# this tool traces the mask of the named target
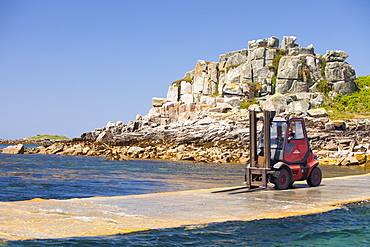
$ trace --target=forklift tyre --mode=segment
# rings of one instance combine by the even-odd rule
[[[275,189],[280,190],[284,190],[290,187],[292,183],[290,174],[288,170],[283,168],[277,171],[277,176],[273,176],[273,178],[271,182],[275,184]]]
[[[320,168],[316,166],[311,172],[311,173],[307,179],[307,183],[309,186],[314,187],[319,186],[321,183],[322,177],[322,173]]]

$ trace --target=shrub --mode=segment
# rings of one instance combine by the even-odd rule
[[[248,99],[241,102],[239,106],[239,109],[248,109],[249,107],[250,106],[257,103],[257,102],[255,98],[253,99]]]
[[[366,76],[364,76],[356,78],[356,84],[358,89],[365,89],[370,88],[370,75]]]
[[[329,85],[327,81],[328,80],[322,80],[317,83],[318,89],[318,91],[325,94],[326,96],[329,93],[330,89]]]

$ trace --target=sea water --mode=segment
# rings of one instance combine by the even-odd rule
[[[100,157],[67,156],[30,154],[20,155],[0,154],[0,201],[14,201],[27,200],[35,198],[52,199],[63,199],[102,196],[114,196],[139,194],[241,185],[243,181],[243,175],[244,165],[230,164],[201,164],[189,162],[177,162],[146,160],[110,161]],[[18,241],[0,241],[0,245],[5,246],[181,246],[370,246],[370,203],[366,201],[345,205],[340,209],[320,214],[292,217],[281,219],[270,219],[245,222],[239,221],[182,227],[158,230],[152,230],[112,236],[88,237],[83,237],[64,239],[49,239]],[[333,167],[322,167],[324,176],[359,174],[367,172],[361,168]]]

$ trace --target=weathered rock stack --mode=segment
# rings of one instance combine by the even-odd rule
[[[309,109],[320,107],[326,99],[323,93],[319,92],[320,87],[330,91],[333,97],[338,94],[350,94],[356,90],[355,81],[355,72],[351,66],[344,61],[348,56],[344,51],[327,51],[325,56],[315,54],[313,45],[304,48],[295,43],[296,37],[292,36],[284,36],[279,49],[279,39],[275,37],[250,41],[247,49],[231,52],[221,55],[218,62],[206,62],[199,59],[194,70],[185,73],[184,78],[174,82],[168,87],[167,98],[152,98],[153,106],[146,116],[138,116],[136,120],[126,125],[122,122],[110,123],[105,127],[82,135],[83,140],[96,141],[112,140],[123,134],[138,133],[147,127],[153,128],[173,123],[180,124],[197,121],[198,118],[209,117],[219,114],[233,113],[241,115],[246,114],[248,106],[255,102],[260,104],[254,108],[274,110],[280,113],[326,117],[325,111],[317,115],[317,111],[309,111]]]
[[[332,95],[353,93],[356,89],[355,82],[355,70],[347,63],[343,61],[349,56],[344,51],[329,51],[323,56],[314,53],[313,44],[306,48],[301,47],[295,43],[296,37],[292,36],[285,36],[279,49],[279,39],[275,37],[250,41],[247,49],[231,52],[221,55],[218,62],[207,62],[200,59],[197,63],[195,69],[186,73],[183,79],[173,82],[168,89],[167,98],[153,98],[153,107],[147,117],[149,122],[154,122],[160,124],[190,120],[194,111],[221,112],[244,112],[240,108],[243,101],[250,101],[255,98],[263,109],[275,110],[280,113],[285,112],[299,114],[304,114],[311,108],[321,106],[325,100],[324,95],[318,91],[329,90]]]
[[[134,158],[150,158],[188,160],[208,162],[244,162],[247,158],[249,131],[247,112],[249,108],[277,111],[279,115],[293,114],[309,117],[307,121],[315,122],[320,131],[338,131],[337,125],[328,122],[326,111],[319,108],[326,100],[324,92],[335,98],[338,94],[350,94],[356,90],[354,69],[344,61],[348,56],[344,51],[327,51],[325,56],[315,54],[313,44],[304,49],[295,43],[296,36],[285,36],[279,48],[279,39],[275,37],[250,41],[247,49],[231,52],[221,55],[218,62],[198,61],[194,70],[185,73],[183,78],[174,82],[169,86],[166,98],[152,98],[153,107],[146,116],[138,115],[135,121],[130,121],[127,125],[122,122],[110,122],[104,127],[82,134],[80,139],[92,147],[84,148],[77,145],[62,149],[59,153],[69,152],[95,155],[102,152],[105,156],[118,157],[117,159]],[[111,144],[116,147],[110,151],[101,147],[93,147],[96,143]],[[319,151],[328,140],[321,142],[319,137],[319,144],[313,144]],[[318,140],[316,136],[312,141]],[[345,125],[342,129],[347,130]]]

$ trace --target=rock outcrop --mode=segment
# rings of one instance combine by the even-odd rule
[[[218,62],[207,62],[200,59],[193,70],[186,72],[182,79],[172,82],[168,89],[166,98],[152,98],[153,106],[145,116],[138,115],[135,120],[125,124],[121,122],[109,122],[106,126],[82,134],[80,138],[68,143],[60,143],[39,148],[36,152],[44,153],[105,156],[118,161],[132,158],[168,159],[177,160],[190,160],[200,162],[247,162],[249,134],[248,109],[263,110],[275,110],[280,116],[294,115],[306,117],[313,149],[331,157],[339,152],[338,148],[352,152],[359,150],[370,152],[369,146],[361,142],[361,148],[356,148],[341,142],[339,137],[348,132],[348,138],[359,140],[366,137],[365,132],[350,133],[353,127],[328,121],[325,109],[320,108],[326,100],[325,94],[318,91],[323,84],[332,90],[331,95],[348,94],[355,91],[355,71],[345,60],[349,55],[342,51],[329,51],[323,56],[315,54],[313,44],[305,48],[295,43],[297,37],[287,36],[283,38],[279,49],[279,39],[275,37],[250,41],[247,48],[220,55]],[[364,126],[369,130],[368,123]]]
[[[133,124],[127,125],[109,123],[98,132],[110,131],[121,132],[112,139],[104,141],[90,141],[85,138],[75,139],[71,141],[51,143],[25,152],[31,153],[71,155],[104,156],[112,160],[149,159],[177,160],[213,163],[247,163],[249,158],[249,126],[248,117],[242,115],[210,114],[206,116],[197,115],[197,121],[180,124],[174,123],[168,125],[153,127],[147,126],[129,133],[126,128],[131,128]],[[307,117],[305,119],[311,148],[319,157],[320,162],[338,165],[352,165],[357,164],[361,165],[370,164],[370,147],[368,134],[370,130],[370,120],[353,120],[348,122],[340,121],[331,121],[327,118],[317,118]],[[261,131],[261,125],[257,128]]]
[[[327,51],[324,57],[327,61],[325,69],[325,74],[328,81],[334,91],[343,95],[346,95],[352,93],[356,90],[355,79],[356,77],[354,69],[350,65],[344,61],[349,55],[343,51]]]
[[[24,154],[24,145],[22,144],[18,144],[16,145],[11,145],[7,147],[2,150],[2,153],[11,154]]]
[[[166,99],[162,98],[153,98],[153,107],[148,114],[151,120],[157,118],[160,125],[179,121],[192,119],[190,112],[198,111],[217,112],[243,112],[240,107],[243,102],[255,99],[261,105],[268,105],[270,110],[276,110],[280,113],[291,113],[307,115],[307,110],[321,106],[325,100],[324,95],[319,92],[320,84],[326,84],[332,91],[331,95],[346,94],[353,93],[356,89],[355,80],[355,71],[345,60],[349,55],[343,51],[327,51],[324,57],[315,53],[313,44],[305,48],[295,43],[297,38],[293,36],[284,36],[279,49],[279,39],[275,37],[250,41],[247,49],[235,51],[220,55],[219,62],[198,61],[194,70],[185,73],[184,78],[174,82],[169,86]],[[289,94],[305,93],[305,97],[293,99]],[[273,96],[278,94],[283,96]],[[276,100],[280,101],[277,105]]]

